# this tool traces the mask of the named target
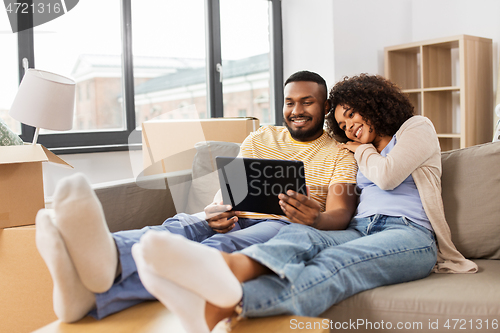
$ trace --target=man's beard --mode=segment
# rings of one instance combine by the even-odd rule
[[[299,129],[295,130],[291,128],[288,124],[288,123],[290,116],[287,122],[285,119],[284,124],[286,128],[287,128],[290,133],[291,137],[297,141],[309,141],[309,137],[310,138],[316,135],[321,132],[322,134],[324,123],[325,115],[323,114],[322,116],[314,126],[308,130]]]

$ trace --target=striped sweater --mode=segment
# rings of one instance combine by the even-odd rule
[[[291,160],[301,160],[304,164],[306,183],[310,189],[310,196],[321,205],[321,211],[325,210],[327,196],[329,187],[335,183],[345,183],[356,184],[356,178],[357,166],[352,153],[345,149],[336,148],[337,142],[325,132],[318,139],[308,142],[302,142],[294,140],[287,129],[281,126],[264,126],[249,135],[241,145],[240,157]],[[250,212],[243,212],[238,216],[248,218],[266,218],[287,219],[283,216],[259,214]]]

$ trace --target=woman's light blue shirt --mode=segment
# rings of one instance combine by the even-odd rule
[[[403,216],[418,224],[423,226],[429,230],[433,230],[429,220],[425,212],[415,182],[410,174],[399,186],[392,190],[382,190],[376,185],[368,179],[358,170],[357,177],[357,186],[361,189],[360,202],[357,208],[356,217],[366,217],[378,214],[398,217]],[[386,147],[382,150],[380,154],[385,157],[392,149],[396,143],[396,136],[394,135],[392,139]]]

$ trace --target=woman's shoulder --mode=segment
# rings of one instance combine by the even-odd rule
[[[415,115],[410,118],[404,122],[396,134],[397,137],[406,132],[410,130],[417,130],[429,133],[430,134],[436,134],[434,126],[430,120],[426,117],[418,115]]]

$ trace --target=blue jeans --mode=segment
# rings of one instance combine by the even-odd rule
[[[431,271],[437,261],[437,249],[433,232],[403,217],[392,217],[381,215],[375,215],[367,218],[354,218],[346,230],[338,231],[320,231],[303,225],[291,224],[281,229],[277,236],[266,243],[252,246],[240,252],[271,269],[275,274],[265,275],[243,284],[242,315],[246,317],[257,317],[284,314],[316,317],[333,305],[359,292],[381,286],[414,280],[426,277]]]
[[[289,221],[279,220],[240,218],[233,229],[228,233],[220,234],[213,231],[206,221],[195,216],[181,213],[165,221],[161,226],[151,226],[136,230],[121,231],[113,234],[114,239],[117,246],[122,271],[120,276],[115,280],[113,286],[107,291],[96,295],[96,308],[89,313],[94,318],[99,319],[132,306],[146,300],[152,300],[156,299],[143,286],[138,275],[136,265],[131,253],[132,246],[139,241],[141,236],[149,230],[168,231],[175,234],[179,234],[189,239],[225,252],[232,252],[243,249],[253,244],[265,242],[277,234],[281,227],[287,225]]]

